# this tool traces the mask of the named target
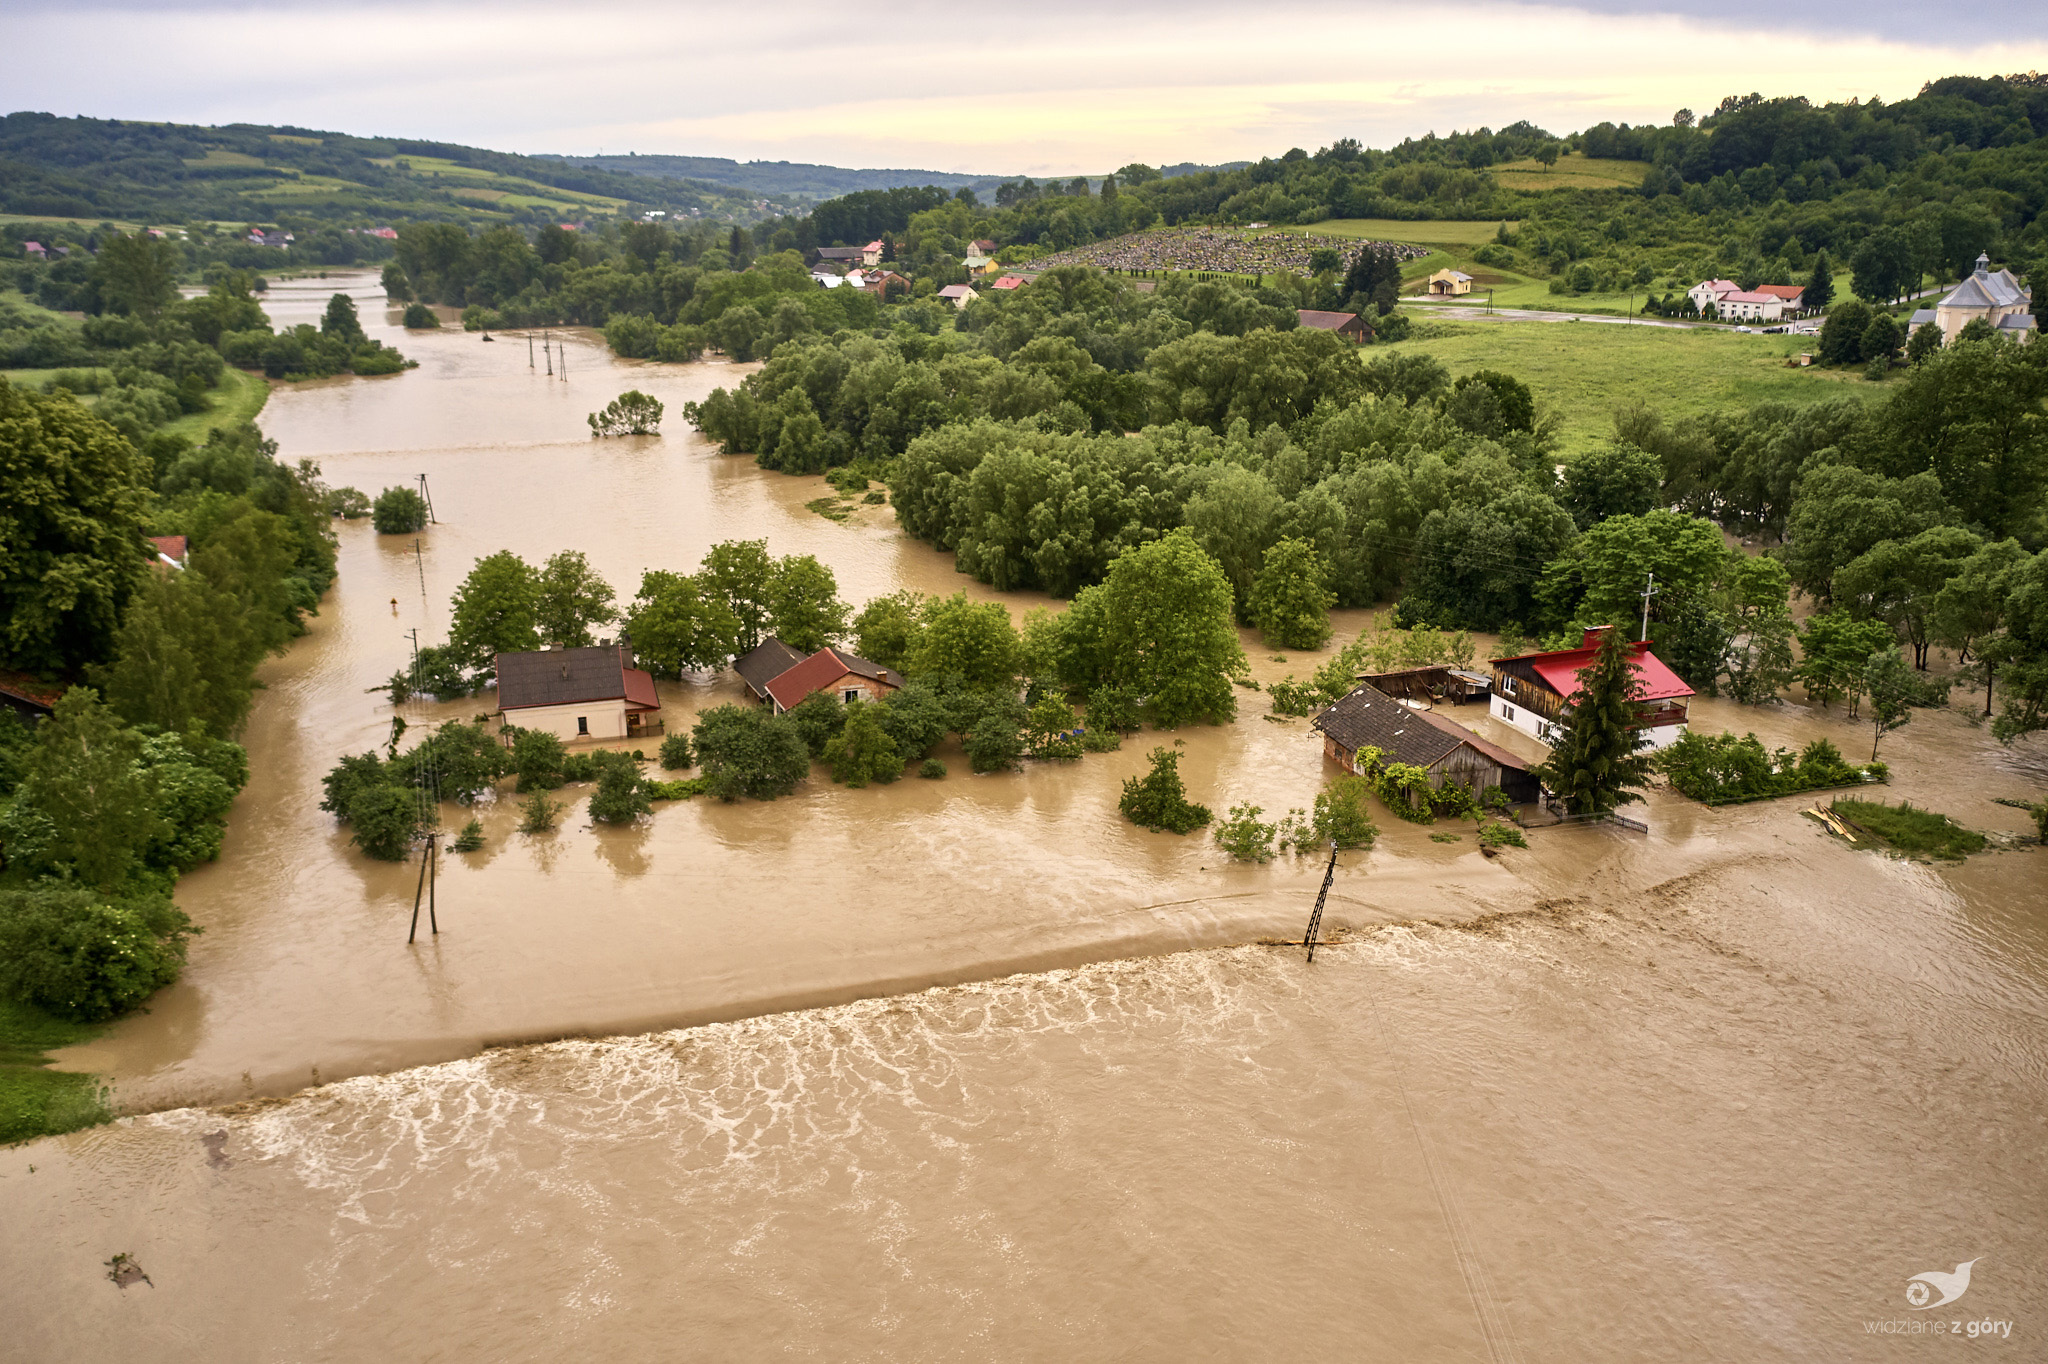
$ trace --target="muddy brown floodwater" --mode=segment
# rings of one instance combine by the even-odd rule
[[[1376,849],[1343,859],[1327,923],[1348,935],[1310,966],[1259,938],[1300,935],[1319,866],[1229,867],[1210,842],[1138,832],[1113,812],[1153,735],[1071,765],[972,778],[848,791],[821,780],[775,804],[665,804],[638,828],[519,836],[509,799],[484,805],[485,850],[443,864],[440,938],[404,945],[415,867],[368,863],[314,804],[334,758],[382,742],[391,710],[371,689],[445,625],[448,594],[479,555],[581,548],[626,597],[646,567],[690,568],[714,541],[745,536],[829,562],[853,602],[904,586],[996,599],[873,508],[840,525],[804,509],[825,487],[718,456],[681,421],[680,405],[744,371],[623,363],[575,333],[566,384],[527,368],[523,335],[403,334],[360,276],[365,321],[422,362],[413,373],[280,390],[262,418],[282,449],[369,493],[427,474],[440,522],[414,541],[341,526],[341,576],[310,633],[271,665],[247,737],[254,771],[218,862],[185,878],[179,899],[204,927],[183,982],[64,1062],[108,1076],[128,1119],[0,1153],[0,1355],[30,1359],[552,1359],[593,1347],[617,1358],[1718,1360],[1911,1358],[1936,1317],[2007,1324],[1969,1349],[2048,1355],[2048,854],[2020,847],[1937,869],[1830,841],[1789,799],[1716,812],[1653,792],[1649,834],[1550,830],[1494,861],[1389,819]],[[2048,778],[2039,742],[2004,751],[1955,712],[1923,714],[1884,742],[1894,790],[1987,830],[2027,826],[1994,796],[2039,796]],[[1324,778],[1315,737],[1247,692],[1237,725],[1184,732],[1189,787],[1211,805],[1306,806]],[[1773,745],[1828,735],[1854,756],[1868,731],[1796,704],[1753,712],[1703,701],[1695,723],[1753,729]],[[669,404],[665,437],[593,443],[582,417],[629,386]],[[1937,1314],[1909,1307],[1907,1278],[1977,1260],[1967,1296]],[[738,693],[730,679],[662,687],[671,726]],[[313,319],[337,280],[274,287],[274,316]],[[483,699],[407,708],[411,724],[485,710]],[[1313,669],[1246,641],[1261,678]],[[117,1288],[104,1266],[129,1254],[150,1281]]]

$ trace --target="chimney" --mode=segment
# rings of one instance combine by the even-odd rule
[[[1581,647],[1589,649],[1598,648],[1605,633],[1614,627],[1608,625],[1585,628],[1583,634]]]

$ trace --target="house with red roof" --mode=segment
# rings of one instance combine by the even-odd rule
[[[1027,277],[1015,275],[1005,275],[995,280],[991,287],[997,290],[1013,290],[1024,286],[1028,281]]]
[[[1760,284],[1754,292],[1769,295],[1780,299],[1784,312],[1793,313],[1803,311],[1804,286],[1792,285]]]
[[[1611,626],[1585,630],[1580,648],[1491,660],[1493,678],[1489,714],[1545,743],[1552,743],[1564,710],[1580,691],[1579,673],[1592,662],[1603,632]],[[1629,645],[1634,655],[1633,671],[1645,686],[1640,708],[1646,735],[1654,748],[1668,747],[1686,733],[1689,703],[1695,692],[1640,641]]]
[[[875,266],[881,264],[885,248],[883,242],[879,239],[866,244],[861,250],[861,259],[863,264],[867,266]]]
[[[154,566],[182,569],[187,565],[189,550],[187,537],[180,535],[146,537],[146,543],[155,557]]]
[[[11,671],[0,671],[0,708],[10,709],[25,720],[36,720],[50,715],[63,695],[65,689],[27,673]]]
[[[879,701],[905,685],[900,673],[839,649],[823,648],[805,658],[779,639],[771,636],[755,649],[735,660],[734,667],[756,697],[768,702],[777,714],[790,710],[814,693],[825,692],[844,703],[858,700]]]
[[[662,732],[653,719],[661,709],[653,678],[648,672],[634,668],[629,644],[623,639],[616,644],[604,639],[597,646],[496,654],[498,712],[505,726],[547,731],[562,739],[631,739]]]
[[[1363,344],[1371,340],[1374,334],[1373,329],[1356,313],[1336,311],[1297,309],[1299,328],[1330,331],[1352,344]]]

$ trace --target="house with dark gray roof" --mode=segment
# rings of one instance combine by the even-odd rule
[[[827,647],[805,657],[777,638],[771,636],[755,649],[735,660],[734,667],[752,692],[779,713],[791,709],[814,693],[825,692],[846,703],[856,700],[878,701],[902,687],[905,679],[895,671],[842,650]]]
[[[1498,786],[1511,803],[1529,803],[1539,799],[1539,786],[1526,761],[1458,724],[1416,704],[1399,701],[1368,684],[1362,684],[1315,716],[1310,726],[1324,734],[1324,757],[1357,774],[1373,764],[1367,750],[1375,750],[1379,763],[1404,763],[1427,770],[1431,787],[1440,788],[1447,782],[1463,787],[1476,797],[1489,786]]]
[[[629,644],[623,638],[617,645],[608,640],[591,647],[496,654],[498,710],[505,725],[551,732],[563,739],[628,739],[660,733],[658,695],[651,674],[633,667]]]
[[[776,637],[770,636],[754,649],[735,659],[733,667],[758,700],[769,700],[768,684],[775,678],[803,661],[804,656]]]

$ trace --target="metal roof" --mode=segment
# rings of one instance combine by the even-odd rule
[[[1505,768],[1526,772],[1527,761],[1490,743],[1451,720],[1405,705],[1369,684],[1362,684],[1314,717],[1310,724],[1353,753],[1367,746],[1377,747],[1392,760],[1426,768],[1434,766],[1461,746],[1470,746]]]
[[[766,698],[768,683],[803,660],[803,656],[776,637],[771,636],[755,648],[734,661],[732,666],[757,697]]]

